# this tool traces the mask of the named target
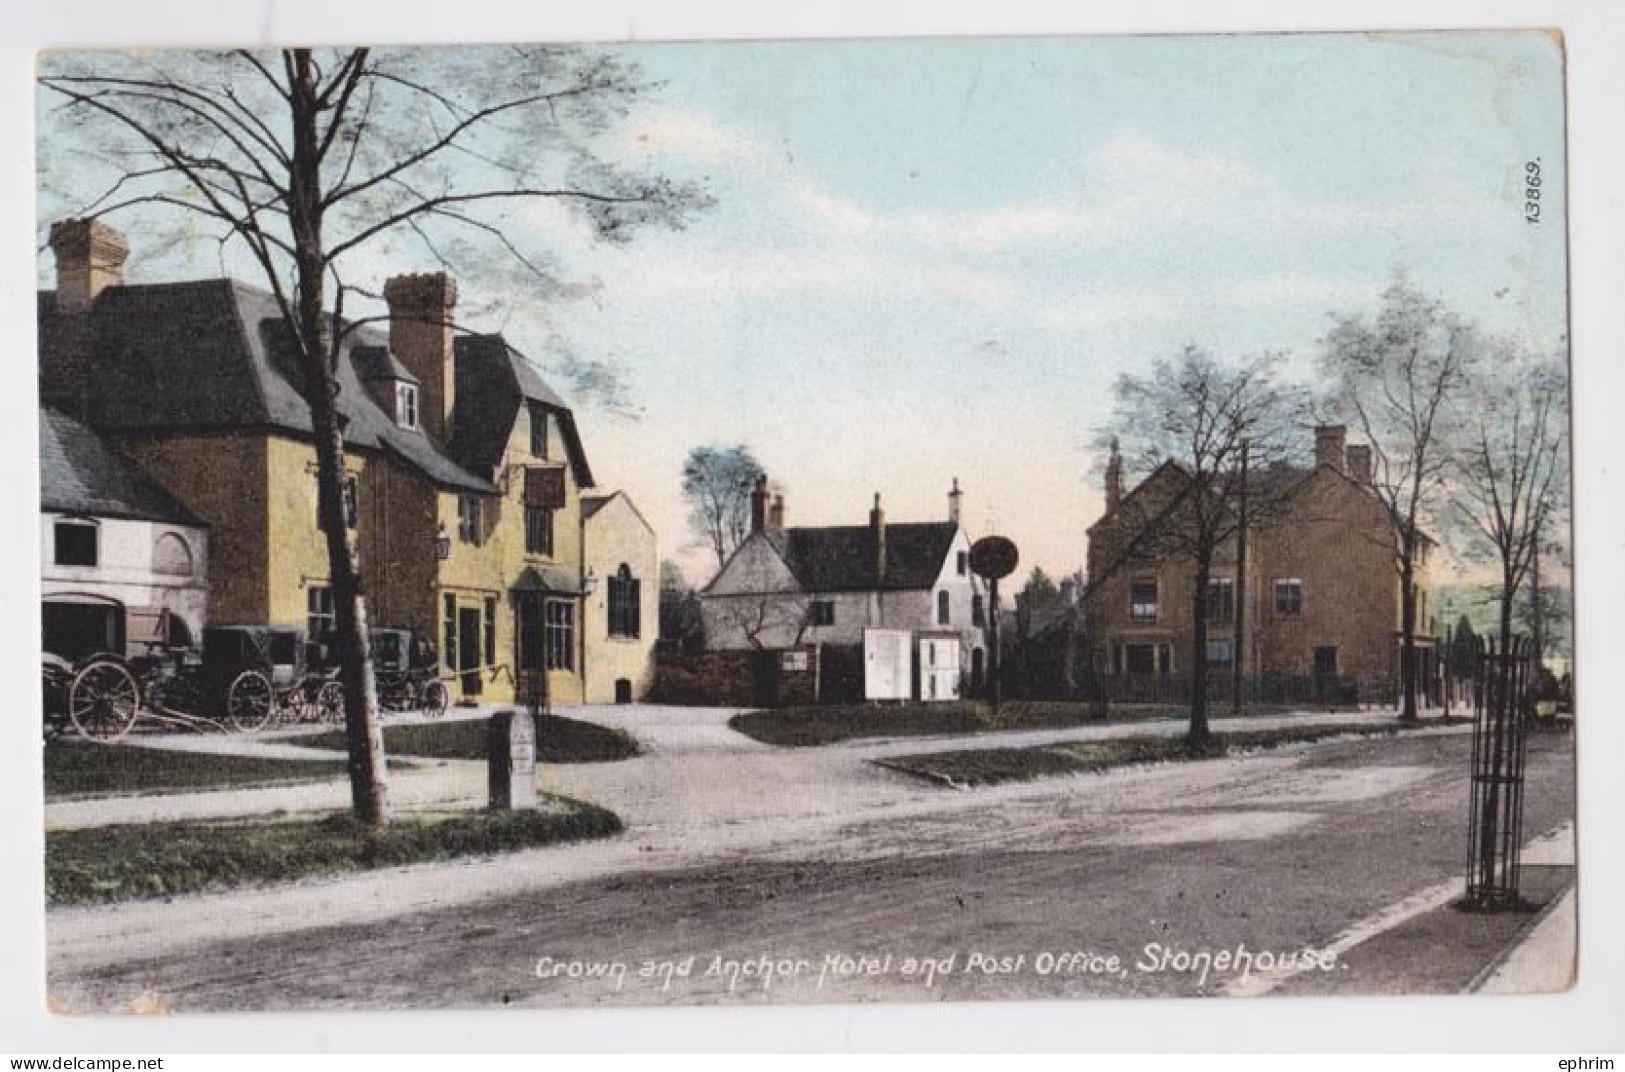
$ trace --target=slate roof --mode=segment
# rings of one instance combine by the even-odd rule
[[[594,482],[572,413],[565,402],[548,386],[534,366],[499,335],[462,335],[455,338],[456,376],[452,422],[453,434],[447,450],[458,463],[477,472],[489,471],[499,463],[522,404],[535,403],[555,416],[578,487],[592,487]]]
[[[874,539],[870,526],[804,527],[772,530],[765,533],[805,592],[896,591],[931,589],[939,575],[959,529],[954,522],[889,523],[886,527],[886,571],[884,577],[876,577]]]
[[[86,318],[59,316],[53,291],[39,293],[41,401],[61,407],[101,431],[135,435],[159,432],[261,429],[311,435],[310,414],[301,392],[301,375],[275,341],[284,321],[272,295],[228,278],[177,283],[125,285],[104,290]],[[347,445],[389,453],[444,487],[493,494],[493,484],[458,464],[421,432],[400,428],[366,391],[357,368],[356,351],[369,372],[388,371],[398,364],[392,357],[378,358],[375,351],[388,348],[386,335],[361,328],[351,334],[339,371],[339,402]],[[87,354],[92,370],[79,367]]]
[[[44,511],[104,517],[156,521],[198,527],[204,526],[198,517],[88,427],[51,407],[40,408],[41,507]]]

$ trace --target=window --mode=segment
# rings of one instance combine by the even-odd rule
[[[459,540],[464,543],[477,544],[481,543],[481,502],[479,497],[474,495],[460,495],[458,501],[458,524]]]
[[[945,590],[937,592],[937,611],[936,616],[938,625],[947,625],[951,623],[951,602],[949,593]]]
[[[357,477],[353,474],[345,473],[342,482],[342,500],[345,525],[350,529],[354,529],[358,526],[359,513]],[[317,507],[316,523],[319,530],[321,526],[321,485],[319,475],[317,481]]]
[[[418,389],[415,385],[399,382],[396,386],[396,423],[402,428],[417,429],[419,425],[418,402]]]
[[[1208,623],[1225,624],[1235,621],[1235,583],[1233,578],[1214,578],[1209,580],[1205,604]]]
[[[336,614],[333,593],[329,586],[312,585],[307,588],[307,623],[306,636],[311,641],[320,643],[336,630]]]
[[[957,554],[957,574],[964,577],[968,571],[968,553],[962,551]]]
[[[641,634],[641,581],[633,577],[629,566],[623,563],[607,583],[608,621],[608,634],[613,637],[638,638]]]
[[[1146,644],[1130,644],[1123,647],[1125,671],[1130,674],[1152,674],[1156,672],[1156,649],[1154,645]]]
[[[484,601],[483,628],[483,665],[487,667],[495,666],[496,661],[496,635],[497,601],[495,597],[487,597]]]
[[[1314,670],[1317,675],[1338,675],[1338,649],[1333,646],[1315,647],[1313,652]]]
[[[549,455],[549,424],[546,412],[541,406],[533,404],[530,408],[530,454],[539,459],[547,459]]]
[[[70,566],[96,566],[98,562],[98,527],[94,522],[72,521],[58,521],[54,528],[54,560],[57,565]]]
[[[979,593],[972,596],[972,626],[981,627],[985,625],[985,608],[983,596]]]
[[[554,552],[554,511],[548,507],[527,504],[524,509],[525,533],[525,549],[528,554],[546,555],[551,556]]]
[[[442,653],[445,668],[449,670],[457,669],[457,606],[455,596],[447,594],[443,598],[443,630]]]
[[[1287,578],[1274,581],[1274,600],[1276,613],[1283,617],[1297,617],[1302,611],[1303,587],[1301,579]]]
[[[1140,578],[1130,582],[1130,617],[1133,622],[1154,622],[1158,615],[1158,582],[1156,578]]]
[[[835,622],[835,606],[833,600],[814,600],[811,605],[809,611],[809,621],[813,627],[832,626]]]
[[[193,571],[193,559],[192,554],[184,538],[174,532],[165,532],[158,537],[154,545],[153,566],[154,572],[167,575],[180,576],[190,576]]]
[[[546,603],[545,638],[548,669],[574,670],[574,604],[565,601],[553,600]]]
[[[1231,667],[1233,663],[1234,652],[1233,643],[1230,638],[1214,638],[1207,641],[1206,663],[1210,667]]]

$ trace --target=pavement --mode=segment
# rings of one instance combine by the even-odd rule
[[[966,790],[945,789],[864,762],[891,754],[1184,731],[1177,721],[949,737],[858,741],[811,749],[773,749],[726,729],[729,711],[624,706],[560,712],[629,730],[645,749],[641,757],[612,764],[547,765],[538,777],[543,788],[607,805],[626,821],[625,837],[448,864],[391,869],[262,889],[48,912],[52,993],[71,1007],[115,1008],[136,983],[173,992],[191,1008],[246,1008],[261,1003],[331,1004],[446,1003],[449,983],[424,992],[396,979],[404,961],[427,973],[469,972],[457,995],[478,1004],[489,988],[489,959],[513,956],[513,943],[485,949],[486,919],[520,914],[519,930],[536,935],[536,919],[552,920],[554,944],[605,943],[657,946],[674,938],[721,947],[753,933],[850,934],[871,926],[889,940],[930,925],[911,900],[938,883],[963,904],[1032,904],[1076,898],[1079,865],[1093,884],[1120,864],[1126,868],[1112,885],[1128,913],[1173,895],[1165,885],[1141,886],[1148,872],[1188,862],[1178,881],[1235,883],[1233,852],[1295,873],[1324,848],[1326,828],[1375,851],[1392,845],[1392,874],[1333,858],[1310,884],[1325,903],[1287,898],[1270,931],[1336,941],[1360,971],[1376,971],[1393,957],[1361,955],[1432,916],[1440,887],[1456,890],[1454,830],[1435,830],[1437,813],[1451,814],[1465,726],[1429,728],[1394,739],[1318,746],[1232,759]],[[50,804],[50,827],[344,806],[343,784]],[[1539,921],[1526,921],[1475,963],[1428,969],[1399,982],[1460,991],[1469,980],[1487,992],[1543,990],[1565,946],[1561,897]],[[484,769],[480,763],[447,762],[393,777],[397,803],[476,806],[484,801]],[[146,746],[275,751],[298,747],[288,737],[143,739]],[[338,979],[320,948],[374,942],[385,960],[367,962],[367,977]],[[1246,729],[1321,721],[1390,723],[1391,711],[1240,719]],[[289,965],[274,972],[284,989],[264,997],[240,969],[243,958]],[[757,930],[716,914],[743,897],[764,917]],[[1532,805],[1533,821],[1567,821],[1560,795]],[[620,998],[548,991],[531,998],[542,1003]],[[805,888],[814,881],[847,882],[834,902]],[[1299,978],[1267,989],[1291,994],[1318,980]],[[602,930],[622,901],[625,915],[614,934]],[[1023,926],[1055,926],[1037,907]],[[470,929],[433,941],[448,920]],[[1235,927],[1233,915],[1212,915],[1215,930]],[[1572,845],[1572,831],[1558,826],[1554,843]],[[1026,882],[1012,889],[998,876],[1022,874]],[[1245,883],[1276,889],[1267,874]],[[803,909],[788,923],[771,912]],[[1539,762],[1563,765],[1562,749]],[[977,989],[962,996],[1013,996]],[[1166,909],[1190,915],[1190,901]],[[1331,910],[1340,898],[1354,915]],[[1211,895],[1229,905],[1223,885]]]

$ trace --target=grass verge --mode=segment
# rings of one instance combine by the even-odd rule
[[[584,763],[616,761],[632,757],[639,751],[633,738],[622,731],[575,719],[552,715],[538,719],[537,761],[547,763]],[[487,754],[488,721],[482,718],[418,723],[384,727],[385,754],[430,758],[484,760]],[[342,749],[345,745],[344,733],[336,731],[295,739],[288,742],[310,747]]]
[[[511,852],[555,843],[612,836],[623,830],[619,817],[603,808],[561,797],[543,796],[540,810],[397,814],[381,830],[371,831],[345,813],[295,818],[265,817],[237,821],[169,822],[47,832],[44,873],[48,903],[58,905],[108,902],[286,882],[308,876]]]
[[[43,746],[44,791],[47,800],[244,788],[316,782],[344,776],[344,761],[324,759],[299,760],[191,752],[69,740],[51,740]],[[411,766],[392,762],[392,768]]]
[[[808,706],[746,712],[729,719],[729,727],[762,743],[793,747],[815,746],[862,738],[973,734],[1026,729],[1037,729],[1188,718],[1188,707],[1156,704],[1132,705],[1114,704],[1107,720],[1095,718],[1090,704],[1064,701],[1013,701],[1002,704],[996,720],[988,705],[969,701],[898,706],[867,704]],[[1272,705],[1257,705],[1246,708],[1246,715],[1275,715],[1302,708]]]
[[[874,764],[945,785],[960,787],[992,785],[1068,774],[1095,773],[1126,766],[1213,759],[1248,751],[1263,750],[1350,736],[1371,737],[1396,735],[1416,725],[1352,723],[1215,733],[1202,749],[1189,749],[1183,736],[1138,736],[1058,743],[1033,747],[976,749],[909,755],[873,760]],[[1446,724],[1437,719],[1420,724],[1429,727]]]

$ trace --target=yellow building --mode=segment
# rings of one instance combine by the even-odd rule
[[[582,492],[594,484],[571,409],[500,336],[454,335],[450,325],[457,285],[444,274],[396,276],[384,288],[391,312],[388,332],[353,329],[341,354],[339,403],[346,436],[346,518],[355,530],[371,623],[409,629],[434,642],[454,697],[511,701],[524,672],[544,667],[553,703],[582,703],[596,644],[582,628],[582,604],[598,581],[583,558]],[[69,221],[52,228],[59,286],[40,295],[41,397],[104,435],[210,527],[212,544],[208,617],[211,622],[294,624],[318,639],[335,621],[325,544],[317,525],[315,455],[300,374],[288,351],[280,311],[270,295],[224,278],[156,286],[123,283],[124,236],[97,222]]]

